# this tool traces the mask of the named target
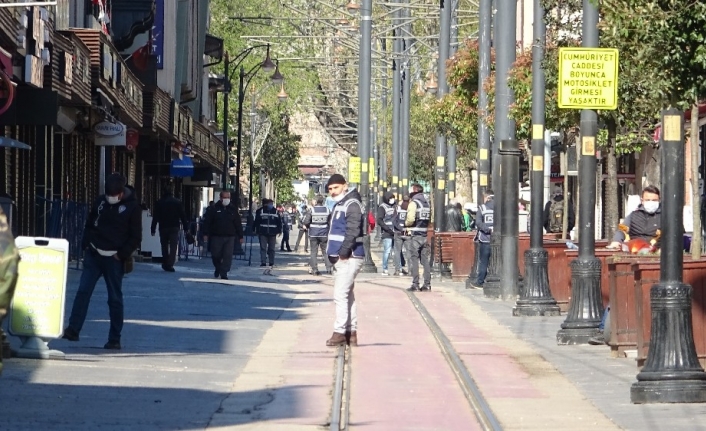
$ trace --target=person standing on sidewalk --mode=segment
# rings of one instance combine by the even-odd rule
[[[164,191],[161,199],[156,203],[151,226],[151,235],[155,237],[157,225],[159,225],[160,242],[162,254],[162,270],[169,272],[174,272],[174,265],[176,261],[179,239],[180,226],[187,230],[188,223],[184,209],[181,201],[173,196],[171,190],[167,187]]]
[[[493,228],[494,199],[494,194],[492,190],[487,190],[484,194],[484,204],[480,205],[478,210],[476,223],[477,225],[477,231],[475,240],[480,248],[479,251],[479,262],[478,279],[470,282],[471,287],[478,289],[482,289],[486,277],[491,254],[491,248],[490,241]]]
[[[303,222],[303,221],[307,216],[311,217],[311,212],[310,208],[305,205],[301,208],[301,212],[295,209],[297,218],[298,234],[294,249],[294,252],[298,252],[298,248],[303,237],[304,239],[304,248],[305,253],[309,253],[309,243],[310,233],[307,227]]]
[[[292,229],[293,225],[292,218],[289,212],[283,207],[279,205],[278,212],[281,220],[282,230],[282,239],[280,245],[280,251],[285,251],[285,245],[286,247],[286,251],[291,252],[292,250],[289,243],[290,233]]]
[[[409,201],[409,196],[404,194],[403,200],[395,209],[393,224],[394,236],[394,258],[395,270],[394,275],[397,276],[407,275],[407,272],[404,268],[405,264],[410,261],[407,244],[409,237],[405,235],[405,222]]]
[[[389,258],[393,244],[393,240],[395,236],[394,227],[395,208],[394,205],[395,201],[393,192],[387,192],[384,194],[382,204],[378,207],[376,221],[381,230],[381,238],[383,247],[382,274],[386,276],[389,275],[388,268],[388,264]]]
[[[410,271],[412,276],[412,284],[408,291],[427,291],[431,290],[430,250],[427,241],[428,228],[431,217],[431,208],[427,200],[424,195],[422,186],[418,184],[413,184],[410,196],[410,202],[408,207],[405,221],[405,225],[409,238]],[[419,285],[419,270],[420,260],[424,271],[424,281],[420,289]]]
[[[282,221],[275,208],[272,200],[265,198],[262,201],[262,205],[256,212],[253,227],[254,231],[258,233],[260,247],[261,267],[266,267],[269,260],[269,266],[273,266],[276,246],[276,237],[283,231]]]
[[[103,277],[107,286],[110,323],[108,342],[104,345],[105,349],[121,350],[121,332],[123,327],[124,315],[122,285],[126,261],[130,260],[134,251],[140,246],[142,235],[142,210],[138,203],[133,189],[126,185],[126,178],[117,172],[107,176],[105,183],[105,194],[98,197],[94,203],[87,219],[82,241],[82,248],[84,252],[83,269],[67,327],[64,331],[62,338],[72,341],[79,341],[79,335],[85,321],[91,297],[99,277]]]
[[[329,226],[328,219],[330,212],[324,204],[324,197],[319,195],[311,211],[307,211],[302,221],[309,231],[310,245],[310,269],[309,273],[315,275],[321,275],[318,269],[317,256],[319,247],[324,261],[327,275],[331,273],[331,264],[328,259],[326,253]]]
[[[234,249],[236,240],[242,243],[244,238],[241,219],[238,209],[231,202],[231,195],[229,191],[221,191],[219,201],[207,211],[204,223],[204,238],[209,241],[212,260],[214,267],[214,277],[219,277],[224,280],[228,279],[227,275],[231,268]]]
[[[332,347],[346,344],[357,345],[357,309],[354,291],[355,278],[362,268],[364,257],[363,240],[363,219],[364,213],[360,195],[355,189],[350,191],[344,177],[339,174],[333,174],[326,185],[336,204],[331,214],[327,248],[327,256],[331,263],[335,265],[334,280],[334,299],[336,314],[333,333],[330,339],[326,341],[326,345]]]

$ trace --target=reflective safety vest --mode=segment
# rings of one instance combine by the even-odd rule
[[[260,215],[260,223],[258,227],[258,234],[261,235],[273,236],[278,234],[278,220],[279,216],[274,208],[270,212],[264,208],[261,207],[259,217]]]
[[[391,205],[384,203],[381,204],[381,205],[385,211],[385,215],[383,219],[384,224],[388,226],[388,227],[392,229],[394,224],[394,220],[395,208]]]
[[[414,226],[407,228],[411,235],[422,236],[427,236],[427,232],[431,217],[431,208],[427,200],[420,194],[418,198],[416,195],[413,201],[416,205],[415,221]]]
[[[393,225],[395,233],[404,233],[405,229],[405,222],[407,211],[408,210],[402,209],[401,205],[396,206],[396,215],[393,220]]]
[[[311,222],[309,226],[309,237],[327,237],[328,233],[328,217],[330,213],[326,206],[314,206],[312,210],[311,217]]]
[[[335,205],[331,215],[331,219],[328,237],[327,252],[327,256],[339,256],[339,252],[346,234],[347,226],[346,214],[349,206],[354,205],[360,205],[361,214],[365,214],[362,203],[358,200],[354,198]],[[363,233],[361,222],[361,229],[352,248],[352,257],[364,258],[364,251],[362,239]]]

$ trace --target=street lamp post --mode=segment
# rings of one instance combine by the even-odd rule
[[[358,154],[361,160],[361,165],[364,169],[361,173],[360,191],[362,196],[362,201],[367,211],[373,207],[370,197],[368,168],[371,154],[370,131],[370,100],[371,78],[371,52],[372,18],[372,0],[364,0],[360,6],[361,20],[361,36],[359,54],[358,110],[357,138],[358,142]],[[373,262],[370,251],[370,236],[368,232],[367,212],[364,216],[364,239],[365,259],[361,271],[367,273],[377,272],[377,268]]]

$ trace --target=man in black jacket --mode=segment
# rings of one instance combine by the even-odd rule
[[[214,277],[219,277],[224,280],[228,280],[227,273],[231,270],[232,260],[236,237],[242,244],[243,240],[243,233],[240,215],[237,208],[231,204],[231,196],[229,191],[220,191],[220,199],[214,206],[209,208],[206,214],[204,222],[204,239],[209,241],[213,264],[215,269],[214,273]]]
[[[103,348],[121,350],[121,333],[123,325],[123,310],[122,281],[125,269],[125,264],[140,245],[142,236],[142,211],[138,203],[133,189],[126,186],[126,179],[120,173],[113,173],[106,178],[105,193],[97,198],[87,219],[82,241],[84,251],[83,270],[69,320],[69,325],[64,331],[63,338],[72,341],[79,341],[79,334],[84,323],[92,294],[98,280],[102,275],[107,285],[110,322],[108,341]]]
[[[392,248],[395,235],[394,229],[395,207],[394,208],[395,200],[393,192],[386,192],[383,197],[383,202],[378,206],[376,218],[376,223],[380,228],[383,236],[381,236],[383,247],[382,274],[386,276],[389,275],[388,267],[388,263]]]
[[[445,209],[445,214],[446,223],[445,230],[448,232],[458,232],[462,231],[463,221],[463,215],[461,209],[460,204],[457,203],[455,199],[451,199]]]
[[[189,224],[181,201],[173,196],[171,190],[168,188],[163,191],[163,197],[156,204],[151,225],[151,235],[155,236],[157,226],[159,223],[159,228],[160,242],[162,254],[162,269],[168,272],[175,272],[174,267],[178,246],[180,228],[182,225],[185,231]]]

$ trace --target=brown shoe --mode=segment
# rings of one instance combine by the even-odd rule
[[[346,344],[347,342],[347,338],[345,334],[342,334],[334,332],[330,339],[326,341],[326,346],[333,347],[341,346]]]
[[[358,346],[357,331],[354,331],[350,332],[346,332],[346,337],[350,346]]]

